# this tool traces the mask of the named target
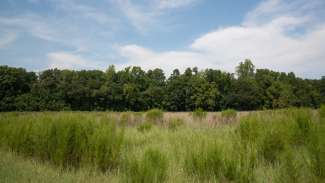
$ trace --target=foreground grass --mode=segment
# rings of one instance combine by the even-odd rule
[[[120,114],[110,113],[72,113],[68,112],[54,113],[5,113],[0,115],[0,139],[2,149],[0,153],[0,182],[137,182],[317,182],[325,182],[325,122],[324,111],[316,112],[309,109],[286,109],[286,110],[258,112],[241,118],[239,122],[228,123],[235,117],[226,116],[225,124],[213,128],[202,119],[190,123],[177,117],[164,119],[158,110],[149,115],[128,112]]]
[[[13,153],[8,152],[4,150],[0,150],[0,183],[24,183],[28,182],[47,183],[55,183],[59,182],[66,183],[85,183],[92,182],[96,183],[107,182],[117,182],[117,180],[112,176],[99,173],[92,170],[86,169],[81,169],[77,171],[67,171],[47,163],[42,163],[28,158],[24,158]]]

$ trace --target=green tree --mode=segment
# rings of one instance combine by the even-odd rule
[[[238,78],[242,79],[240,78],[252,78],[254,77],[255,67],[251,61],[252,60],[247,59],[243,62],[239,62],[241,63],[236,67],[236,73],[238,77]]]
[[[0,111],[12,111],[17,110],[15,103],[16,97],[17,97],[23,94],[29,93],[31,89],[33,84],[35,83],[37,78],[34,72],[28,72],[24,69],[20,68],[14,68],[6,66],[0,66]]]

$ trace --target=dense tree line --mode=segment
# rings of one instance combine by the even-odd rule
[[[239,110],[249,110],[283,108],[293,106],[318,107],[321,103],[325,103],[325,76],[318,80],[312,80],[296,77],[294,73],[277,72],[266,69],[256,69],[250,60],[245,60],[236,67],[236,74],[210,69],[200,71],[196,68],[187,68],[183,74],[176,68],[167,79],[162,69],[150,70],[146,72],[139,67],[128,67],[123,70],[118,71],[111,65],[105,72],[97,70],[86,70],[78,71],[51,69],[38,73],[28,72],[24,69],[5,66],[0,66],[0,111],[13,111],[78,110],[84,111],[103,110],[124,111],[128,110],[137,111],[147,110],[153,108],[159,108],[169,111],[189,111],[199,108],[210,111],[216,111],[231,108]]]

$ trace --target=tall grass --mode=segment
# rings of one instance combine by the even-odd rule
[[[309,152],[311,160],[311,167],[312,173],[316,176],[321,180],[325,180],[325,132],[325,124],[321,124],[314,128],[314,129],[312,134],[308,146],[307,144],[307,148]]]
[[[222,174],[223,162],[221,148],[214,144],[210,144],[206,146],[202,145],[201,147],[191,150],[190,149],[186,155],[185,154],[184,168],[187,173],[192,176],[200,180],[209,180],[218,179]]]
[[[126,161],[124,167],[124,173],[125,171],[124,180],[125,182],[136,183],[158,183],[166,181],[167,175],[168,163],[167,158],[164,154],[159,151],[155,149],[149,149],[145,151],[145,152],[140,159],[139,159],[134,156],[130,156]]]
[[[146,112],[146,120],[152,122],[158,123],[163,121],[163,111],[159,109],[152,109]]]
[[[202,120],[206,118],[207,116],[207,112],[205,111],[201,108],[199,108],[195,109],[192,113],[192,115],[195,120]]]
[[[145,121],[147,122],[144,122],[138,125],[137,128],[138,131],[143,133],[146,132],[150,131],[153,125],[151,122]]]
[[[237,111],[233,109],[228,109],[221,112],[221,114],[222,118],[225,119],[226,122],[229,122],[235,119],[236,119],[237,115]]]
[[[2,125],[2,133],[0,134],[3,145],[7,146],[13,151],[23,155],[37,158],[42,160],[49,161],[57,165],[67,168],[79,168],[82,164],[89,165],[93,165],[99,168],[103,171],[117,167],[120,156],[121,146],[123,142],[124,133],[123,129],[117,129],[115,122],[108,118],[100,117],[94,119],[73,115],[67,113],[55,116],[37,114],[33,116],[21,116],[14,118],[10,115],[0,120],[1,125],[5,123],[8,125]]]
[[[28,158],[33,158],[56,165],[55,167],[74,168],[95,167],[96,172],[111,172],[107,176],[113,177],[112,182],[237,182],[247,183],[256,182],[325,182],[325,125],[321,109],[317,112],[311,109],[299,108],[292,108],[273,111],[265,111],[253,112],[245,116],[237,115],[238,122],[211,128],[200,120],[189,122],[177,115],[166,118],[166,126],[158,125],[152,128],[154,124],[162,119],[162,115],[157,113],[148,115],[149,111],[141,121],[129,126],[116,125],[116,119],[129,123],[135,113],[122,113],[119,118],[110,118],[107,113],[71,113],[67,112],[53,113],[0,113],[0,139],[1,151],[9,149]],[[156,118],[151,116],[161,116]]]
[[[319,110],[319,115],[323,120],[325,117],[325,104],[321,105],[321,106]]]
[[[182,119],[178,118],[172,118],[168,123],[168,129],[174,131],[181,127],[181,126],[185,124],[185,123]]]

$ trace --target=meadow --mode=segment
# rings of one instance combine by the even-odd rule
[[[145,112],[19,112],[0,113],[0,182],[128,182],[132,183],[167,182],[303,182],[325,182],[325,106],[319,109],[295,108],[249,112],[237,112],[233,110],[228,110],[221,112],[206,112],[202,110],[197,110],[191,113],[173,113],[165,112],[155,109]]]

